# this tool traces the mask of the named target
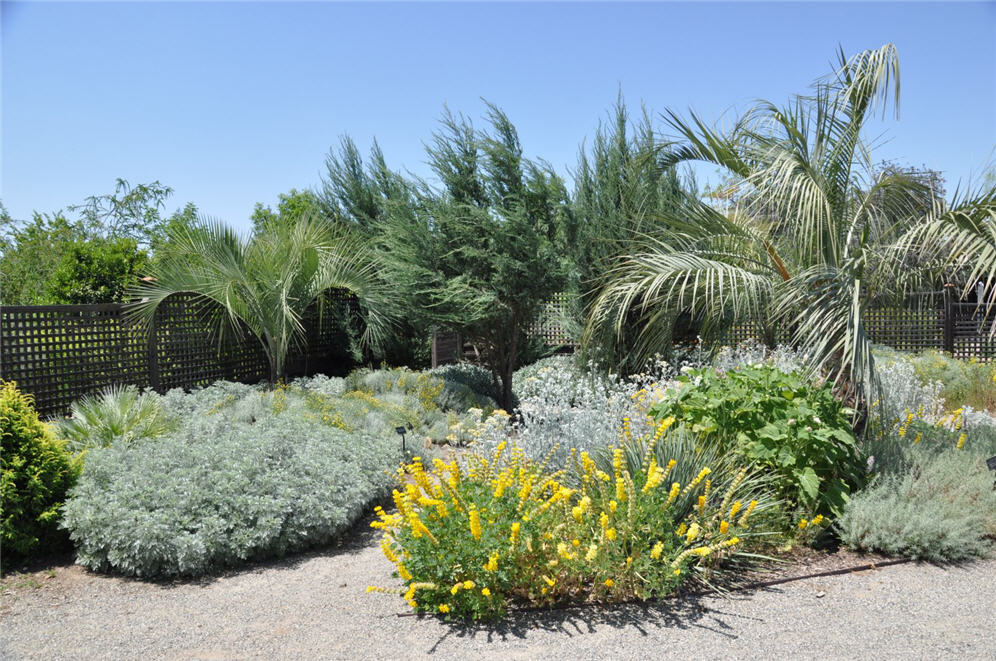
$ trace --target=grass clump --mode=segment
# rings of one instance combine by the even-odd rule
[[[104,447],[121,442],[131,442],[138,439],[155,437],[169,431],[176,423],[163,411],[159,396],[153,392],[140,392],[136,386],[111,386],[96,396],[87,396],[73,403],[71,407],[71,417],[57,421],[59,435],[66,439],[71,450],[78,453],[93,447]]]

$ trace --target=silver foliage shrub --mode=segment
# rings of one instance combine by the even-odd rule
[[[63,523],[77,547],[77,561],[88,568],[141,577],[197,576],[250,560],[279,555],[327,542],[356,521],[387,489],[400,456],[397,437],[361,428],[349,431],[301,415],[302,396],[283,409],[272,400],[281,394],[265,394],[252,387],[235,384],[219,384],[189,395],[173,392],[164,398],[172,411],[187,411],[183,428],[146,441],[91,450],[84,470],[65,507]]]
[[[982,454],[948,449],[940,452],[921,450],[911,452],[906,469],[883,474],[872,486],[852,496],[837,524],[842,541],[852,548],[932,561],[954,561],[987,554],[993,547],[987,536],[996,535],[996,493],[991,472],[986,468]]]

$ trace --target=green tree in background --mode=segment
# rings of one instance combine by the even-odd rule
[[[18,223],[4,209],[0,238],[0,302],[6,305],[37,305],[54,303],[48,285],[50,275],[54,273],[70,246],[82,239],[82,234],[77,225],[69,221],[61,213],[51,214],[34,213],[30,221]]]
[[[512,406],[512,375],[523,345],[525,332],[543,302],[565,287],[570,262],[566,255],[568,237],[573,225],[567,190],[549,166],[524,159],[516,130],[503,111],[488,103],[488,130],[476,130],[467,119],[446,112],[427,152],[431,168],[442,184],[438,189],[421,180],[409,184],[411,200],[387,205],[382,238],[389,279],[410,316],[423,318],[429,324],[458,331],[478,348],[484,361],[491,367],[502,406]]]
[[[3,209],[0,215],[0,300],[3,304],[26,305],[69,303],[106,303],[120,301],[124,291],[134,285],[148,261],[166,248],[168,232],[198,225],[197,208],[191,203],[164,219],[162,212],[171,189],[156,182],[131,186],[126,180],[118,179],[113,193],[88,197],[84,203],[68,207],[78,215],[75,219],[62,212],[50,213],[34,213],[30,221],[19,222]]]
[[[573,201],[578,227],[578,238],[573,256],[576,264],[583,312],[589,313],[619,256],[629,248],[632,237],[659,234],[662,229],[662,218],[675,215],[685,202],[686,195],[676,169],[662,167],[657,159],[657,142],[648,113],[644,110],[636,123],[632,122],[621,96],[615,107],[611,123],[600,125],[590,146],[582,146],[575,178],[576,185]],[[604,365],[625,373],[635,372],[639,367],[641,341],[649,333],[641,331],[637,315],[631,312],[629,321],[618,334],[611,328],[599,328],[599,334],[586,344],[587,352]],[[675,318],[661,319],[669,334],[675,322]]]
[[[281,223],[287,223],[292,224],[302,217],[308,216],[319,211],[317,195],[308,190],[299,191],[293,188],[288,192],[279,194],[277,208],[276,210],[257,202],[250,217],[254,232],[259,232],[274,224]]]
[[[148,263],[147,253],[139,248],[135,239],[120,237],[116,238],[99,238],[86,241],[79,240],[69,244],[60,261],[47,283],[50,300],[55,303],[86,304],[125,301],[125,291],[135,285],[139,276],[144,272]]]
[[[399,208],[406,209],[416,203],[412,185],[387,167],[383,154],[375,140],[366,164],[354,142],[347,136],[342,136],[338,148],[331,149],[326,159],[326,171],[318,192],[318,207],[323,215],[346,223],[365,236],[375,238],[387,219],[389,210]],[[403,364],[414,368],[427,367],[431,360],[431,326],[423,315],[406,314],[397,319],[396,332],[384,339],[377,351],[367,356],[368,361],[374,363]]]

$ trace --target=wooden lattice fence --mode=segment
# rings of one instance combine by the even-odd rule
[[[16,381],[21,390],[34,395],[36,407],[43,415],[63,415],[75,399],[113,384],[131,384],[163,392],[176,387],[189,388],[222,379],[253,383],[267,378],[268,365],[257,341],[250,334],[217,334],[219,308],[195,304],[190,297],[173,296],[161,305],[148,332],[126,314],[126,304],[26,306],[0,306],[0,379]],[[310,310],[306,318],[306,334],[302,347],[292,352],[287,364],[290,376],[343,372],[346,339],[341,318],[358,313],[355,298],[339,293],[330,294],[325,315]]]
[[[899,350],[915,353],[930,349],[944,351],[963,359],[974,358],[987,362],[996,360],[996,340],[991,333],[995,320],[991,317],[987,319],[975,302],[955,300],[948,292],[930,292],[916,297],[903,306],[872,306],[866,312],[863,320],[866,331],[873,342]],[[728,343],[736,343],[762,339],[759,331],[750,324],[731,327],[727,339]],[[789,328],[779,328],[775,333],[775,343],[787,343],[790,339]]]

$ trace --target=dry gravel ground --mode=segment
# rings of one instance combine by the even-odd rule
[[[727,658],[996,659],[996,558],[948,568],[922,564],[902,564],[860,573],[809,579],[736,594],[731,598],[687,597],[651,605],[574,609],[542,614],[520,614],[499,625],[462,626],[430,618],[398,617],[405,607],[399,598],[364,594],[367,584],[391,585],[390,566],[381,556],[372,533],[358,532],[345,545],[197,582],[160,584],[96,575],[73,566],[5,579],[0,597],[0,659],[381,659],[502,657],[506,659]],[[789,571],[794,574],[828,568],[826,562]]]

